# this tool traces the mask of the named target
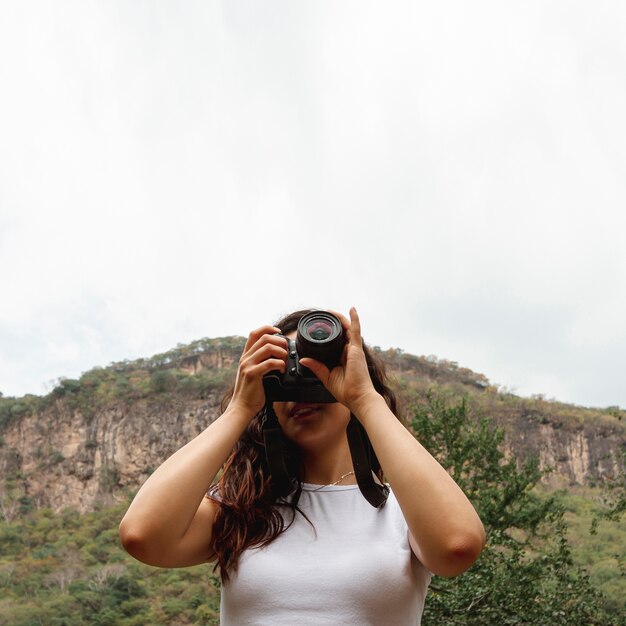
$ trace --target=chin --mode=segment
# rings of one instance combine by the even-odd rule
[[[345,430],[329,432],[325,430],[303,429],[299,429],[296,431],[290,431],[284,432],[285,436],[301,449],[309,451],[324,450],[334,447],[338,444],[342,445],[347,443],[347,438]]]

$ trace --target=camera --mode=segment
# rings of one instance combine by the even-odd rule
[[[340,320],[333,314],[323,311],[314,311],[304,315],[299,321],[295,340],[287,338],[288,344],[288,359],[285,373],[275,370],[265,375],[263,381],[267,402],[280,401],[328,403],[337,401],[309,369],[300,364],[300,359],[305,356],[323,362],[330,370],[340,363],[346,341],[346,337]]]

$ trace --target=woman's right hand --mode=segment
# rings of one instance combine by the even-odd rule
[[[265,404],[265,395],[262,380],[264,375],[273,370],[285,372],[288,354],[287,348],[288,344],[285,338],[276,334],[282,332],[277,327],[267,325],[251,332],[249,336],[240,359],[233,395],[229,406],[236,406],[247,412],[251,418],[259,412]]]

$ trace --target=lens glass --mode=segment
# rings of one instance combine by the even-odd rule
[[[317,341],[323,341],[327,339],[332,335],[333,327],[330,323],[324,320],[313,320],[306,325],[306,332],[309,337]]]

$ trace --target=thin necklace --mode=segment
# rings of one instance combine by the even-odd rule
[[[322,485],[314,489],[310,489],[309,491],[314,491],[312,492],[318,491],[326,487],[333,486],[334,486],[341,482],[342,480],[351,475],[354,474],[354,470],[349,472],[343,475],[336,481],[328,484]]]

